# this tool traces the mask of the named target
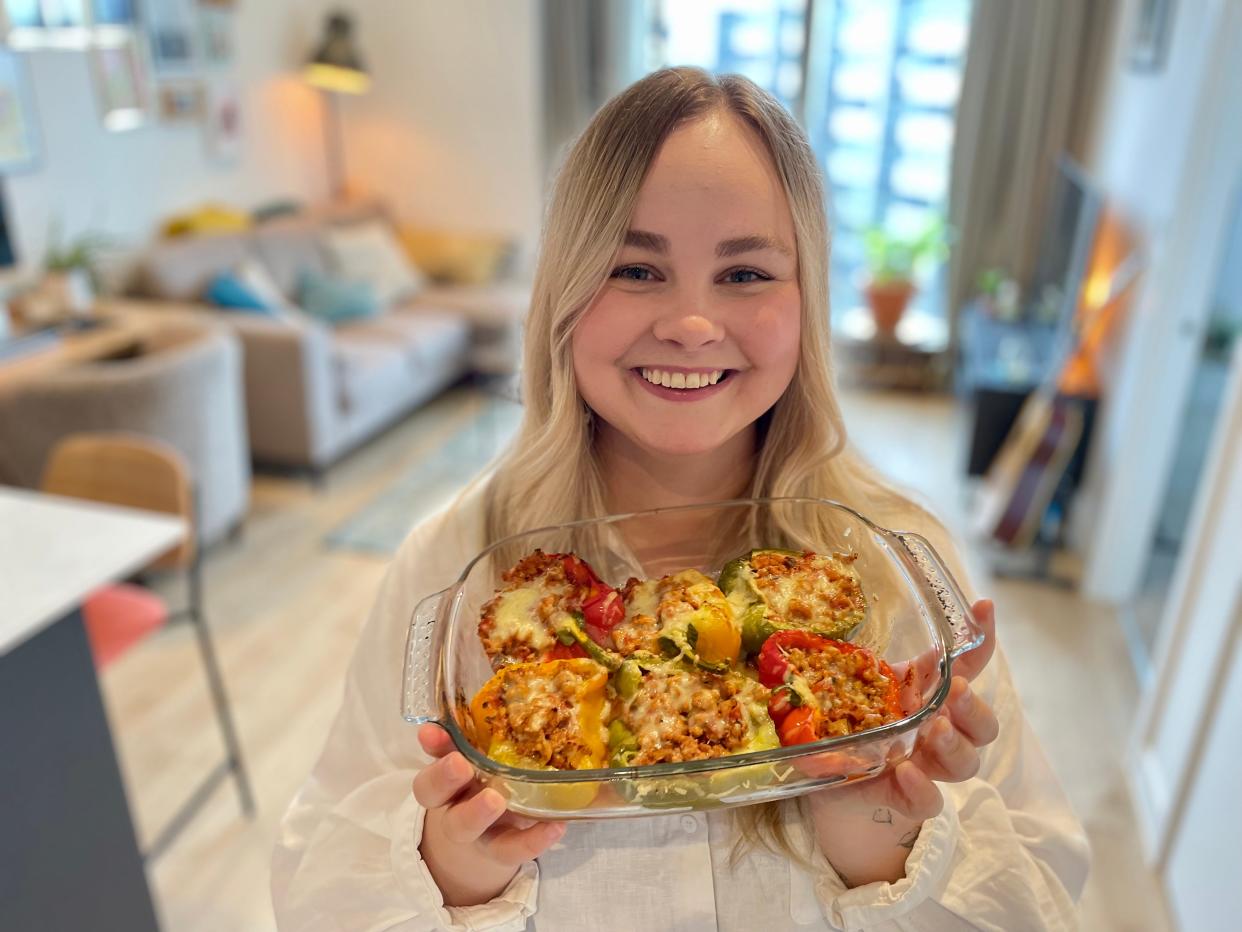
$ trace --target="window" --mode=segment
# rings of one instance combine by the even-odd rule
[[[954,125],[969,25],[969,0],[652,0],[648,4],[648,65],[653,68],[673,64],[696,65],[717,73],[741,72],[772,93],[801,120],[826,173],[833,223],[832,289],[834,313],[841,313],[858,303],[857,279],[864,262],[862,232],[876,224],[898,233],[916,233],[946,208]],[[919,302],[928,313],[943,313],[943,269],[936,269],[925,283]]]

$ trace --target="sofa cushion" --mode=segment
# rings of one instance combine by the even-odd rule
[[[336,332],[349,334],[347,338],[388,344],[401,347],[408,364],[416,369],[436,363],[450,357],[464,357],[469,343],[470,326],[459,315],[430,312],[394,312],[382,315],[370,320],[343,324]]]
[[[370,282],[346,279],[308,270],[301,274],[298,285],[298,303],[307,314],[333,326],[349,321],[373,317],[380,312],[381,306],[374,287]]]
[[[171,240],[158,243],[145,256],[142,265],[139,288],[145,296],[173,301],[200,301],[211,281],[218,275],[232,270],[248,256],[250,241],[248,235],[214,235]]]
[[[320,226],[302,218],[269,222],[257,229],[253,236],[255,251],[286,298],[294,298],[300,276],[305,272],[325,274],[329,271],[328,261],[320,241]]]
[[[354,338],[338,333],[334,339],[333,362],[337,384],[337,398],[342,410],[349,415],[376,406],[385,407],[393,397],[400,397],[407,392],[409,380],[407,365],[402,348],[373,340]]]
[[[341,275],[366,281],[373,284],[384,306],[389,307],[414,295],[424,284],[421,273],[410,263],[387,224],[379,220],[372,220],[367,222],[345,226],[331,226],[324,231],[323,242],[335,270]]]

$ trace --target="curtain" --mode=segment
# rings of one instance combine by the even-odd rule
[[[974,0],[969,44],[957,114],[950,182],[949,221],[956,232],[949,268],[950,332],[955,337],[960,309],[974,297],[980,271],[1000,267],[1021,284],[1029,282],[1034,269],[1056,157],[1065,152],[1079,161],[1085,160],[1099,80],[1099,70],[1112,26],[1115,1],[1107,0]]]
[[[560,163],[567,149],[602,104],[641,75],[643,17],[639,15],[640,5],[627,0],[542,0],[544,55],[544,143],[545,177],[549,179]]]

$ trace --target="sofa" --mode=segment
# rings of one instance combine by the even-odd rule
[[[242,524],[249,503],[251,467],[247,453],[245,414],[241,389],[241,347],[231,330],[200,319],[169,319],[144,330],[137,353],[127,358],[78,363],[21,380],[0,391],[0,482],[38,489],[50,450],[61,440],[74,433],[110,431],[138,434],[167,442],[184,456],[196,490],[202,542],[214,543]]]
[[[240,339],[244,355],[244,384],[251,455],[257,463],[319,471],[474,370],[492,372],[515,361],[517,337],[528,301],[528,290],[519,285],[427,286],[373,317],[331,325],[295,310],[277,317],[218,309],[206,303],[203,296],[216,275],[256,259],[285,297],[295,298],[300,275],[331,272],[331,257],[323,242],[327,230],[378,220],[388,224],[385,212],[374,204],[273,220],[241,233],[172,239],[159,242],[143,256],[127,297],[128,307],[177,315],[207,315],[226,324]]]

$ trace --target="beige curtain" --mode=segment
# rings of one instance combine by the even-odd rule
[[[979,272],[992,267],[1003,268],[1020,283],[1027,284],[1032,274],[1056,157],[1064,152],[1081,161],[1085,158],[1100,82],[1100,63],[1107,49],[1116,5],[1114,0],[974,0],[968,53],[957,114],[950,184],[949,221],[957,233],[949,266],[949,305],[953,335],[962,306],[974,297]]]

